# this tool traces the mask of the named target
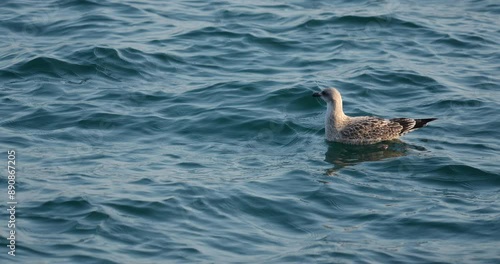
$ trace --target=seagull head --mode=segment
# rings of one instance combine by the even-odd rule
[[[330,104],[334,104],[334,105],[342,102],[341,96],[338,90],[334,88],[328,88],[321,91],[322,92],[317,92],[313,93],[312,97],[321,97],[326,103]]]

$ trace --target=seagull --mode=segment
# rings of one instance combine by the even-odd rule
[[[406,134],[424,126],[429,122],[438,119],[436,118],[415,119],[409,118],[400,118],[386,119],[370,116],[365,116],[351,117],[344,114],[341,95],[337,89],[333,88],[328,88],[319,92],[313,93],[312,97],[321,97],[327,104],[327,110],[325,118],[325,134],[326,140],[355,145],[367,145],[390,140],[396,139]]]

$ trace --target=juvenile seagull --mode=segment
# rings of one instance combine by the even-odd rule
[[[377,117],[366,116],[354,117],[350,117],[344,114],[343,109],[341,96],[338,90],[334,88],[327,88],[320,92],[313,93],[313,97],[321,97],[327,104],[327,110],[325,118],[325,136],[328,141],[334,141],[342,143],[358,145],[365,145],[377,143],[383,141],[392,140],[412,131],[422,127],[431,121],[436,120],[436,118],[417,119],[405,118],[384,119]]]

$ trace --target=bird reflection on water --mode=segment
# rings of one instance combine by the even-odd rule
[[[425,148],[407,144],[399,140],[395,140],[393,141],[366,146],[350,145],[333,142],[329,143],[327,152],[325,154],[325,161],[326,161],[336,166],[327,170],[326,174],[330,176],[334,176],[335,172],[345,167],[350,166],[369,161],[378,161],[390,158],[405,156],[411,149],[420,150],[420,151],[425,150]]]

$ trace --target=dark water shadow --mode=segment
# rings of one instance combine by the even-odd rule
[[[399,140],[394,140],[394,141],[378,143],[378,144],[360,146],[354,145],[350,145],[339,143],[328,143],[328,149],[325,155],[325,161],[335,165],[333,168],[327,169],[326,174],[332,176],[339,170],[345,167],[355,165],[363,162],[384,160],[385,159],[399,157],[407,155],[412,150],[416,150],[423,151],[425,148],[418,146],[407,144]]]

